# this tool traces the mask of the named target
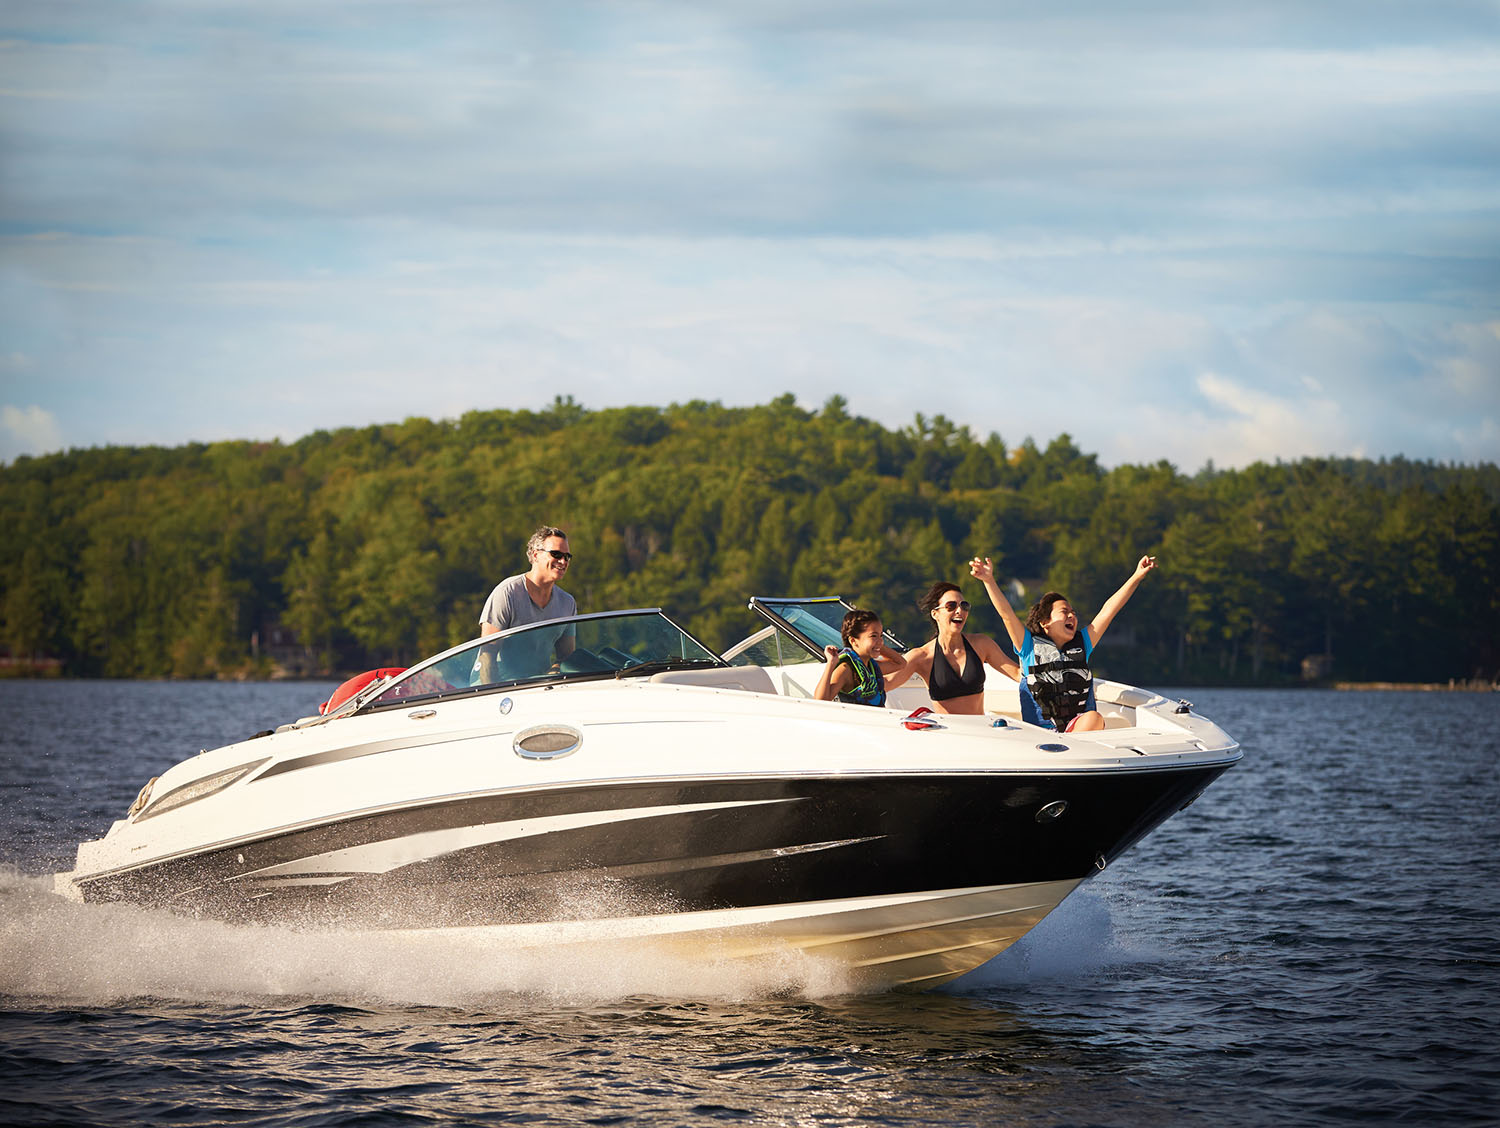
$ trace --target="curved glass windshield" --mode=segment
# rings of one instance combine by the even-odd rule
[[[613,677],[644,676],[665,670],[723,666],[721,659],[657,610],[619,612],[545,621],[478,639],[410,670],[366,705],[366,709],[467,695],[495,688]]]
[[[800,598],[780,598],[754,597],[749,606],[778,627],[790,628],[790,633],[820,661],[825,646],[842,647],[841,627],[844,615],[853,608],[845,601],[836,597]],[[897,651],[905,651],[906,647],[888,631],[884,631],[884,641],[888,647]]]

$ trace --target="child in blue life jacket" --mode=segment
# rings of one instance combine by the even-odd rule
[[[971,575],[983,582],[992,603],[1001,616],[1020,660],[1022,720],[1064,732],[1080,732],[1104,729],[1104,721],[1095,704],[1090,658],[1094,647],[1156,562],[1154,557],[1141,557],[1132,576],[1107,601],[1088,627],[1080,629],[1078,615],[1061,592],[1048,591],[1032,607],[1023,625],[995,580],[992,563],[988,558],[974,558],[970,563]]]
[[[837,697],[840,701],[882,707],[885,702],[887,673],[880,668],[882,661],[892,667],[890,673],[904,669],[904,657],[884,647],[882,622],[874,612],[856,608],[846,614],[841,625],[842,648],[825,646],[826,663],[813,693],[815,699],[829,701]]]

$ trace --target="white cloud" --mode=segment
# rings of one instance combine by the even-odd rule
[[[1341,404],[1308,388],[1305,394],[1288,397],[1279,396],[1239,384],[1217,373],[1208,372],[1198,377],[1198,388],[1205,398],[1228,415],[1213,430],[1217,432],[1213,445],[1223,452],[1220,461],[1232,465],[1252,460],[1246,454],[1265,459],[1273,457],[1291,458],[1337,451],[1360,454],[1358,440],[1346,430]]]
[[[1500,319],[1484,323],[1456,325],[1442,333],[1440,344],[1442,353],[1432,365],[1441,380],[1440,387],[1443,396],[1451,397],[1491,414],[1491,426],[1500,420]]]
[[[8,404],[0,406],[0,462],[9,462],[21,455],[35,455],[53,452],[62,449],[61,429],[53,414],[33,404],[23,408]]]

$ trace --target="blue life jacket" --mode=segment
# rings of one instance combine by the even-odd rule
[[[1043,633],[1030,635],[1031,649],[1023,680],[1023,718],[1037,723],[1037,718],[1027,717],[1025,697],[1031,698],[1042,717],[1061,732],[1074,717],[1094,707],[1093,681],[1088,652],[1091,648],[1084,629],[1080,629],[1070,641],[1060,648]]]
[[[839,701],[880,707],[884,705],[886,696],[883,676],[877,666],[863,659],[850,648],[846,647],[841,650],[835,671],[847,661],[855,675],[855,684],[849,691],[838,694]]]

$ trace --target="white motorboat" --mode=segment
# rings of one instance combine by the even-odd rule
[[[585,615],[479,638],[370,685],[327,712],[178,763],[146,786],[126,817],[78,849],[76,869],[56,876],[57,891],[77,901],[126,901],[226,920],[494,937],[496,942],[554,947],[605,942],[663,944],[718,958],[772,958],[791,952],[836,963],[857,987],[934,987],[977,967],[1021,937],[1077,886],[1186,804],[1240,758],[1239,745],[1205,717],[1149,691],[1099,680],[1095,691],[1108,727],[1091,735],[1063,735],[1021,723],[1015,685],[991,674],[985,716],[924,715],[925,686],[901,687],[884,708],[812,700],[824,643],[836,642],[841,600],[755,600],[768,625],[720,657],[655,608]]]

